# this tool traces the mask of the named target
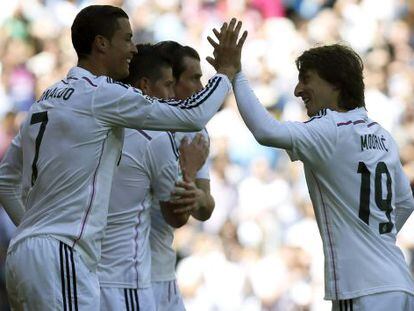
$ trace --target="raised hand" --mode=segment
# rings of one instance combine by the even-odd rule
[[[209,36],[207,38],[209,42],[214,48],[213,57],[207,57],[206,60],[215,68],[217,72],[227,75],[231,81],[235,75],[235,74],[241,70],[241,51],[244,43],[247,37],[247,31],[243,32],[242,36],[238,39],[240,31],[243,23],[233,18],[229,24],[225,23],[221,27],[220,31],[213,29],[214,34],[218,40],[218,43]]]

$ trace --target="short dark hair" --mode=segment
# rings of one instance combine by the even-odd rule
[[[196,59],[200,62],[200,57],[197,51],[193,48],[189,46],[184,46],[174,41],[161,41],[154,46],[159,52],[162,55],[166,58],[171,62],[173,71],[173,75],[176,80],[179,80],[181,74],[185,71],[184,58],[188,57]]]
[[[148,44],[138,44],[136,45],[138,53],[133,56],[130,65],[129,76],[121,82],[133,85],[139,81],[142,78],[146,77],[153,81],[155,81],[161,78],[161,68],[172,67],[172,65],[169,60],[162,56],[154,47],[154,45]]]
[[[322,79],[337,87],[340,91],[338,106],[346,110],[351,110],[357,107],[365,107],[364,93],[363,70],[364,66],[361,57],[349,47],[339,44],[328,45],[312,48],[306,51],[296,59],[296,66],[299,71],[299,77],[309,70],[315,70]]]
[[[77,54],[78,58],[82,58],[90,54],[92,49],[92,43],[97,35],[101,35],[110,40],[119,26],[118,21],[119,18],[125,18],[129,19],[127,14],[121,8],[108,5],[91,5],[81,10],[77,15],[71,27],[71,31],[72,43]]]

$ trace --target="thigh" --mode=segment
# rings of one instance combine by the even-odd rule
[[[120,310],[118,311],[126,310],[126,304],[124,294],[125,292],[126,294],[126,290],[122,288],[106,287],[101,287],[100,290],[100,309],[101,311],[105,311]]]
[[[184,311],[185,309],[181,294],[179,290],[175,279],[171,281],[159,282],[153,282],[152,284],[155,300],[156,305],[157,307],[157,311],[165,311],[169,310],[174,311]]]
[[[138,289],[138,296],[139,310],[151,311],[155,311],[156,309],[155,301],[153,292],[152,287],[147,287],[149,288],[142,289]]]
[[[7,288],[11,302],[12,310],[46,311],[51,310],[98,310],[99,302],[99,287],[95,274],[90,272],[83,263],[79,255],[68,246],[49,236],[42,236],[25,239],[15,246],[13,250],[8,253],[6,265]]]
[[[391,310],[406,311],[410,311],[414,310],[414,296],[404,292],[394,291],[396,292],[387,292],[375,294],[368,295],[359,297],[349,300],[333,301],[333,311],[369,311],[373,310],[378,311],[387,311]]]
[[[357,299],[355,311],[363,311],[368,310],[385,311],[393,310],[406,311],[410,311],[414,310],[414,302],[413,296],[407,293],[403,292],[396,291],[394,292],[387,292],[376,294],[371,295],[363,296]]]
[[[100,292],[101,297],[100,306],[100,311],[115,311],[113,310],[122,311],[139,311],[148,310],[152,311],[156,309],[151,309],[145,308],[144,302],[141,303],[139,296],[139,292],[137,289],[129,288],[103,287],[101,287]]]

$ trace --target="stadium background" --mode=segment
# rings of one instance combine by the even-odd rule
[[[414,78],[414,1],[394,0],[130,0],[95,1],[69,0],[11,0],[1,2],[0,19],[0,159],[4,153],[31,104],[49,84],[63,77],[76,60],[70,40],[70,26],[76,13],[84,6],[94,3],[104,3],[122,6],[130,16],[136,42],[156,42],[162,40],[173,40],[195,47],[203,60],[204,82],[214,73],[204,58],[212,53],[206,39],[212,28],[235,16],[241,19],[249,34],[243,53],[243,68],[263,104],[280,120],[304,120],[306,116],[301,102],[292,96],[297,77],[294,60],[304,50],[319,43],[346,42],[362,55],[365,63],[366,102],[369,114],[393,134],[398,141],[404,168],[414,182],[414,102],[413,98]],[[243,124],[231,97],[208,125],[211,141],[211,188],[217,204],[212,219],[202,224],[194,222],[177,231],[176,244],[180,259],[177,272],[179,284],[189,311],[218,310],[330,310],[330,303],[323,302],[323,257],[321,244],[300,163],[291,163],[283,152],[259,146]],[[8,310],[4,282],[4,263],[8,242],[15,229],[0,206],[0,311]],[[403,248],[413,271],[414,251],[414,219],[411,218],[399,236],[399,243]]]

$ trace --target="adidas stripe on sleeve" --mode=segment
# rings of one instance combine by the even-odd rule
[[[209,81],[206,87],[186,100],[180,101],[165,101],[143,95],[140,90],[104,77],[105,81],[101,81],[93,100],[93,111],[97,119],[104,123],[109,125],[126,127],[138,129],[159,130],[192,131],[201,130],[212,116],[215,114],[224,101],[231,88],[228,78],[222,75],[215,75]]]

